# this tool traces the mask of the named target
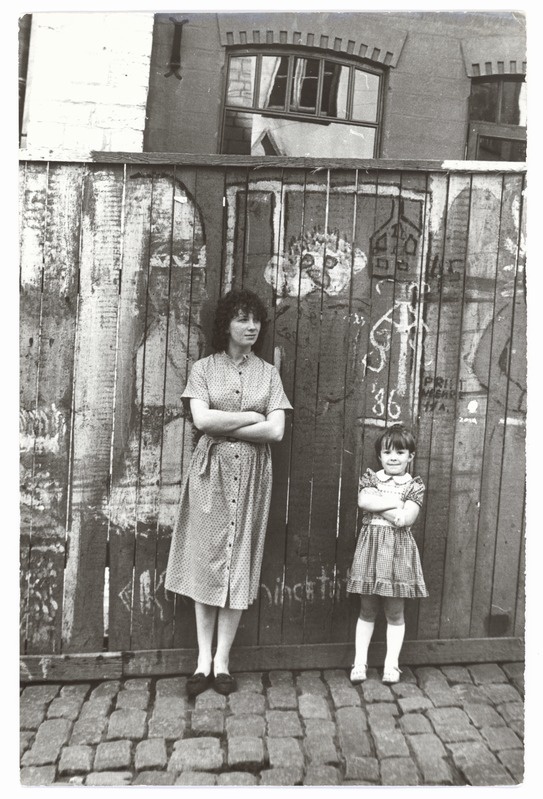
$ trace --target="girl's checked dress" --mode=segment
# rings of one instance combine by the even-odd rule
[[[417,546],[409,527],[396,528],[378,513],[364,512],[362,519],[362,525],[355,551],[347,586],[347,592],[361,594],[375,594],[388,597],[409,598],[427,597],[428,593],[424,580]],[[365,489],[374,494],[383,496],[394,494],[404,500],[411,500],[422,506],[425,487],[420,477],[413,478],[408,474],[401,476],[389,476],[382,470],[376,473],[368,468],[360,480],[359,490]]]
[[[244,609],[255,600],[260,590],[260,575],[272,486],[271,445],[237,440],[231,437],[203,434],[196,445],[183,485],[179,511],[173,534],[166,573],[165,588],[208,605]],[[277,409],[291,409],[276,368],[251,352],[238,366],[224,351],[199,360],[193,365],[182,397],[187,401],[191,398],[198,398],[209,403],[209,408],[230,412],[255,411],[266,415]]]

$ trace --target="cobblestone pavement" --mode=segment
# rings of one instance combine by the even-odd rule
[[[368,681],[354,688],[346,670],[282,671],[237,674],[239,690],[226,698],[211,689],[190,701],[185,694],[186,677],[142,678],[94,683],[33,684],[22,687],[20,721],[21,784],[26,785],[64,784],[102,786],[133,785],[377,785],[400,786],[423,785],[515,785],[523,780],[524,663],[457,666],[404,668],[401,683],[390,687],[381,683],[378,671],[370,668]]]

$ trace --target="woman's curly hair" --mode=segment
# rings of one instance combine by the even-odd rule
[[[268,320],[266,307],[260,298],[253,292],[244,289],[242,290],[232,290],[218,300],[215,314],[212,338],[212,347],[218,352],[226,350],[229,342],[229,331],[230,323],[237,315],[239,311],[253,314],[255,320],[261,322],[261,330],[252,350],[256,352],[261,350]]]

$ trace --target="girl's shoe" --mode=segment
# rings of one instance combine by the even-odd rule
[[[367,678],[367,665],[357,666],[359,665],[353,665],[350,675],[350,680],[353,685],[357,685],[363,683]]]
[[[388,684],[394,684],[399,682],[400,678],[401,670],[396,667],[388,667],[384,669],[382,678],[382,682]]]

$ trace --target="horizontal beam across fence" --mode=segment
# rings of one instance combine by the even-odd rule
[[[196,654],[194,649],[176,649],[172,650],[150,650],[58,656],[29,656],[21,658],[20,676],[22,683],[80,680],[95,680],[174,675],[188,675],[193,673]],[[309,644],[302,646],[291,645],[268,647],[233,647],[230,660],[232,673],[281,669],[302,670],[349,668],[352,664],[353,644]],[[402,664],[406,666],[437,666],[449,663],[468,664],[491,662],[519,662],[524,660],[523,640],[519,638],[496,638],[492,639],[406,641],[402,649]],[[367,665],[380,668],[384,659],[385,643],[375,643],[370,646]]]
[[[334,169],[393,171],[460,172],[479,173],[522,173],[526,171],[526,164],[521,162],[454,160],[433,160],[326,158],[293,157],[279,156],[257,156],[185,153],[121,152],[93,151],[89,153],[68,152],[64,151],[56,153],[48,149],[19,150],[19,161],[41,161],[71,163],[127,164],[185,166],[213,166],[263,168],[267,169],[280,168],[307,169],[311,170]]]

